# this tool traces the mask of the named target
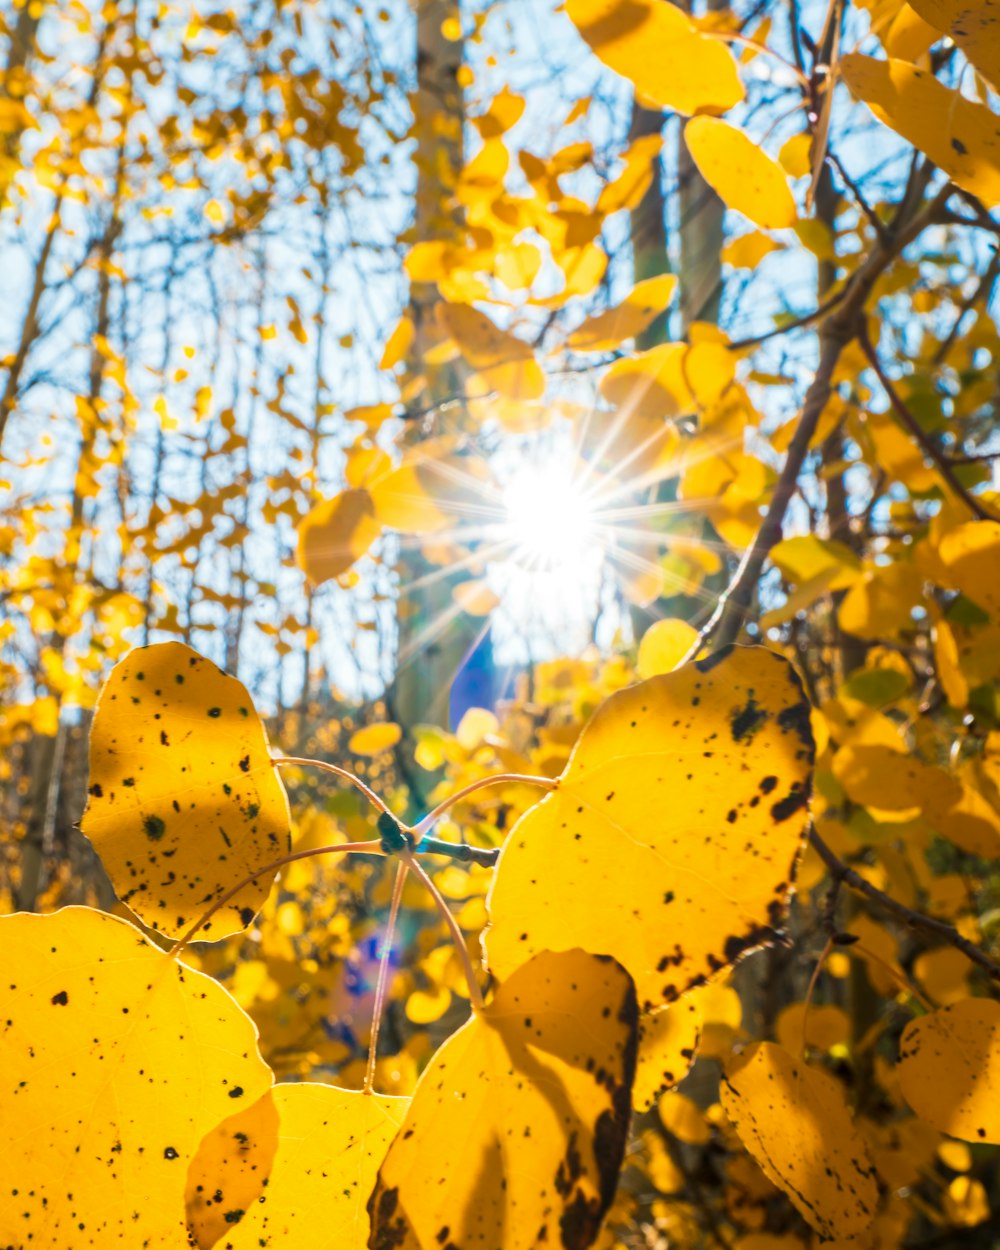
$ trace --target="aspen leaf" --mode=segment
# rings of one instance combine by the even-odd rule
[[[568,338],[568,346],[579,351],[606,351],[639,334],[651,324],[656,317],[668,307],[677,284],[676,274],[665,274],[638,282],[629,294],[615,307],[587,318]]]
[[[996,0],[911,0],[912,7],[925,21],[943,34],[948,35],[967,57],[970,62],[996,89],[1000,88],[1000,11]]]
[[[516,361],[529,359],[532,354],[530,346],[524,341],[501,329],[485,314],[469,305],[454,303],[446,303],[440,306],[440,314],[449,333],[457,344],[464,358],[476,369],[484,369]]]
[[[644,679],[673,671],[688,653],[698,638],[698,632],[687,622],[673,618],[653,622],[642,637],[638,650],[637,669],[640,677]]]
[[[1000,121],[988,107],[972,102],[937,81],[931,73],[899,60],[880,61],[855,52],[840,59],[840,71],[854,97],[864,101],[879,119],[939,165],[957,185],[979,196],[989,207],[1000,203]]]
[[[605,64],[634,84],[638,100],[648,106],[674,110],[687,115],[703,110],[725,112],[745,97],[735,62],[723,43],[703,35],[679,7],[662,0],[568,0],[566,12],[590,47]]]
[[[353,733],[348,744],[348,750],[355,755],[377,755],[390,749],[398,743],[402,736],[402,730],[398,724],[390,722],[378,722],[362,727]]]
[[[691,119],[685,124],[684,137],[691,156],[706,182],[713,188],[727,206],[742,213],[759,227],[767,229],[791,227],[798,217],[795,203],[783,169],[743,132],[721,119],[702,115]]]
[[[531,1250],[544,1243],[582,1250],[593,1242],[614,1194],[627,1136],[637,1040],[637,1013],[633,983],[615,961],[575,950],[537,955],[502,982],[491,1001],[440,1047],[421,1076],[400,1131],[390,1146],[369,1204],[372,1223],[370,1246],[414,1250],[438,1246],[489,1246],[493,1250]]]
[[[939,544],[938,555],[945,570],[949,587],[960,591],[995,618],[1000,617],[1000,523],[992,521],[973,521],[960,526],[946,534]]]
[[[200,1250],[208,1250],[242,1218],[245,1213],[260,1197],[267,1183],[277,1148],[279,1119],[273,1092],[269,1090],[263,1097],[225,1119],[203,1138],[188,1170],[185,1197],[188,1229]]]
[[[204,1190],[211,1194],[221,1189],[224,1197],[250,1198],[239,1219],[231,1218],[223,1229],[225,1250],[256,1250],[260,1247],[308,1247],[312,1250],[362,1250],[368,1243],[369,1227],[366,1203],[389,1144],[401,1124],[409,1099],[341,1089],[311,1082],[276,1086],[257,1107],[272,1133],[267,1186],[253,1195],[252,1185],[236,1190],[227,1187],[227,1178],[244,1158],[246,1125],[229,1119],[210,1137],[225,1145],[212,1151],[211,1167],[202,1169]],[[239,1215],[239,1206],[230,1215]]]
[[[897,1071],[903,1096],[916,1113],[947,1135],[969,1141],[1000,1144],[1000,1004],[993,999],[967,998],[910,1022],[902,1034]]]
[[[367,489],[360,487],[348,489],[314,507],[298,525],[296,560],[315,587],[346,572],[371,546],[382,530],[376,518],[372,498]]]
[[[875,1174],[869,1161],[866,1146],[854,1124],[840,1085],[824,1071],[809,1067],[776,1044],[764,1042],[752,1045],[725,1071],[719,1099],[742,1142],[771,1182],[783,1190],[811,1227],[824,1238],[849,1241],[863,1235],[873,1219],[878,1196]]]
[[[70,1247],[187,1246],[184,1197],[187,1171],[204,1136],[243,1102],[254,1102],[269,1090],[272,1075],[258,1055],[255,1025],[215,981],[168,958],[127,921],[75,906],[46,916],[23,914],[0,918],[0,936],[5,954],[0,1031],[0,1231],[1,1244]]]
[[[672,1091],[665,1094],[659,1101],[657,1108],[659,1118],[663,1126],[672,1136],[685,1143],[699,1145],[707,1143],[711,1137],[711,1129],[701,1108],[688,1096]]]
[[[600,384],[601,395],[610,403],[622,406],[631,418],[647,419],[677,416],[690,411],[707,407],[717,400],[734,379],[736,362],[733,354],[720,344],[703,343],[690,346],[684,343],[667,343],[615,362],[606,372]]]
[[[633,1099],[637,1111],[647,1111],[662,1093],[677,1084],[688,1072],[694,1061],[701,1035],[700,993],[696,991],[684,996],[678,1003],[640,1017],[639,1045]]]
[[[94,845],[120,897],[148,926],[179,937],[221,896],[251,874],[289,851],[290,827],[287,799],[270,757],[265,731],[244,686],[184,644],[172,642],[135,649],[112,670],[98,700],[91,731],[89,800],[80,826]],[[243,888],[200,931],[214,939],[238,932],[249,924],[270,890],[271,878],[266,874]]]
[[[490,923],[485,935],[486,964],[502,978],[536,952],[582,946],[614,956],[633,974],[644,1012],[671,1000],[770,938],[782,921],[794,867],[808,822],[807,801],[813,752],[808,706],[794,671],[784,659],[763,648],[732,648],[613,694],[602,703],[578,739],[557,788],[522,816],[503,846],[488,900]]]

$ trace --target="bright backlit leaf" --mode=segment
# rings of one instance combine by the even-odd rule
[[[898,1074],[903,1095],[916,1113],[943,1132],[966,1141],[1000,1144],[1000,1004],[993,999],[967,998],[909,1022],[901,1038]]]
[[[736,356],[720,344],[702,343],[691,346],[684,343],[667,343],[615,362],[606,372],[600,384],[601,395],[610,403],[621,406],[630,421],[635,418],[669,418],[708,407],[716,401],[735,378]]]
[[[899,60],[880,61],[854,52],[840,59],[841,74],[854,96],[865,102],[880,120],[931,158],[959,186],[975,194],[990,207],[1000,202],[1000,120],[989,107],[972,102],[936,80],[931,73]]]
[[[346,490],[314,507],[299,524],[296,554],[297,562],[315,586],[345,573],[371,546],[381,532],[381,527],[375,517],[374,504],[368,490],[360,487]]]
[[[200,1182],[209,1195],[220,1192],[224,1239],[220,1244],[226,1250],[253,1250],[299,1246],[315,1250],[362,1250],[368,1244],[369,1220],[366,1205],[388,1146],[398,1129],[410,1099],[352,1091],[314,1083],[280,1084],[242,1118],[232,1117],[210,1135],[200,1152]],[[270,1152],[265,1186],[255,1174],[245,1175],[246,1137],[258,1121],[265,1125]],[[234,1187],[234,1172],[240,1179]]]
[[[5,967],[0,1003],[0,1244],[37,1247],[186,1246],[185,1187],[189,1166],[204,1136],[238,1106],[260,1099],[271,1086],[271,1073],[258,1055],[255,1025],[215,981],[170,959],[124,921],[93,910],[70,908],[48,915],[21,914],[0,918]]]
[[[644,330],[668,307],[677,284],[676,274],[664,274],[637,283],[625,298],[615,306],[588,318],[567,338],[568,346],[578,351],[606,351],[617,347],[626,340],[633,338]]]
[[[625,971],[613,961],[577,951],[540,954],[505,978],[492,1000],[441,1047],[423,1073],[401,1129],[389,1149],[371,1200],[371,1247],[418,1250],[439,1246],[488,1246],[492,1250],[531,1250],[546,1244],[581,1250],[593,1243],[615,1190],[628,1130],[637,1038],[635,990]]]
[[[981,74],[996,88],[1000,87],[1000,9],[996,0],[911,0],[912,7],[924,20],[943,34],[949,36]]]
[[[791,227],[797,219],[797,211],[784,170],[741,130],[718,118],[700,115],[687,121],[684,137],[691,156],[706,182],[712,187],[727,206],[742,213],[759,227],[767,229]]]
[[[720,1101],[743,1143],[769,1179],[783,1190],[811,1227],[824,1238],[848,1242],[862,1235],[871,1224],[879,1195],[864,1141],[854,1124],[841,1087],[828,1073],[808,1066],[776,1044],[766,1042],[753,1044],[726,1069],[720,1091]]]
[[[271,761],[265,731],[244,686],[186,645],[172,642],[135,649],[112,670],[98,701],[91,731],[89,801],[80,826],[96,848],[121,899],[149,926],[180,937],[224,893],[289,850],[289,810],[284,790]],[[237,932],[249,924],[270,890],[270,873],[243,887],[206,925],[203,932],[215,938]]]
[[[677,1003],[640,1017],[639,1047],[633,1098],[635,1108],[639,1111],[648,1110],[660,1095],[683,1079],[694,1062],[701,1035],[702,1024],[699,991],[687,995]]]
[[[633,973],[644,1012],[671,1000],[771,937],[782,922],[794,868],[808,823],[807,803],[813,754],[808,705],[794,671],[785,660],[764,648],[732,648],[613,694],[601,704],[579,738],[557,787],[521,818],[503,846],[489,898],[490,925],[485,940],[487,965],[503,979],[535,952],[583,947],[612,955]]]
[[[362,727],[353,733],[348,744],[349,752],[358,755],[377,755],[392,748],[400,741],[402,734],[401,726],[391,722],[379,722]]]
[[[637,669],[640,677],[644,679],[673,671],[689,652],[698,638],[697,631],[688,623],[682,620],[671,618],[653,622],[642,637],[638,650]]]
[[[664,0],[568,0],[566,12],[590,47],[603,62],[634,84],[638,100],[648,106],[674,110],[687,115],[703,110],[723,113],[743,99],[744,92],[733,57],[723,42],[703,35],[680,8]]]
[[[960,591],[994,617],[1000,617],[1000,523],[989,521],[974,521],[957,527],[944,536],[940,544],[938,554],[945,569],[949,587]]]
[[[279,1118],[272,1090],[264,1096],[225,1119],[202,1140],[188,1170],[185,1197],[188,1228],[200,1250],[210,1250],[223,1235],[229,1233],[247,1211],[258,1201],[268,1182],[278,1143]]]

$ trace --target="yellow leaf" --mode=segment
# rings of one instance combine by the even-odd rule
[[[410,1102],[407,1098],[365,1093],[312,1083],[280,1084],[266,1097],[276,1124],[273,1159],[264,1191],[243,1209],[242,1218],[226,1223],[224,1250],[258,1250],[260,1246],[283,1247],[302,1246],[314,1250],[364,1250],[368,1243],[369,1223],[366,1206],[379,1166]],[[234,1137],[230,1120],[226,1153],[216,1157],[217,1172],[205,1172],[204,1184],[208,1193],[221,1186],[225,1200],[231,1197],[224,1178],[240,1158],[244,1143]]]
[[[255,1026],[225,991],[209,977],[169,959],[130,924],[100,912],[76,907],[45,916],[22,914],[0,918],[5,967],[0,1002],[5,1027],[0,1029],[0,1240],[5,1245],[56,1247],[112,1245],[180,1247],[188,1244],[184,1201],[187,1170],[203,1137],[238,1105],[258,1100],[271,1087],[271,1073],[258,1055]]]
[[[924,20],[938,31],[949,36],[962,51],[971,63],[990,83],[995,89],[1000,89],[1000,20],[996,0],[912,0],[912,7]]]
[[[955,1178],[949,1183],[944,1202],[944,1209],[947,1216],[958,1227],[971,1227],[981,1224],[990,1218],[991,1210],[988,1196],[985,1188],[979,1180],[965,1176]]]
[[[657,620],[648,628],[643,636],[638,650],[637,669],[639,676],[644,679],[673,671],[688,653],[698,638],[698,633],[689,623],[676,619]]]
[[[381,527],[375,516],[375,505],[367,488],[350,488],[314,507],[299,524],[296,552],[296,560],[314,586],[342,575],[368,550],[381,533]]]
[[[702,110],[725,112],[745,97],[735,63],[723,42],[704,36],[680,9],[666,0],[568,0],[565,10],[595,54],[614,71],[633,81],[640,103],[689,115]]]
[[[448,332],[457,344],[463,356],[475,369],[480,370],[530,358],[532,354],[528,344],[514,335],[500,329],[488,316],[467,304],[445,303],[439,306],[439,314]]]
[[[265,730],[243,685],[184,644],[171,642],[135,649],[113,669],[99,696],[91,729],[89,799],[80,827],[92,842],[121,898],[147,925],[175,936],[181,936],[215,901],[250,874],[289,851],[288,801],[270,757]],[[249,924],[269,892],[272,878],[265,874],[238,892],[200,931],[215,938],[241,931]]]
[[[692,992],[673,1005],[640,1017],[639,1045],[633,1099],[636,1111],[647,1111],[664,1091],[680,1082],[693,1064],[701,1034],[701,1012],[699,992]]]
[[[390,370],[403,361],[412,346],[415,335],[415,325],[412,318],[408,314],[404,314],[388,339],[379,363],[379,368],[383,370]]]
[[[576,950],[557,954],[543,952],[515,970],[500,985],[491,1001],[440,1047],[421,1076],[400,1131],[389,1148],[369,1205],[372,1221],[371,1245],[420,1250],[448,1243],[458,1246],[484,1245],[499,1250],[533,1250],[540,1245],[570,1244],[582,1250],[592,1243],[614,1195],[627,1136],[637,1037],[635,988],[617,963]]]
[[[995,618],[1000,617],[1000,523],[992,521],[972,521],[946,533],[939,545],[938,554],[946,572],[948,586],[961,592]]]
[[[569,347],[579,351],[605,351],[616,347],[626,340],[635,337],[648,327],[656,317],[666,309],[670,302],[677,284],[677,277],[672,274],[665,274],[638,282],[629,294],[615,307],[587,318],[567,339]]]
[[[188,1228],[200,1250],[210,1250],[259,1199],[267,1184],[278,1143],[278,1115],[273,1092],[269,1090],[263,1097],[222,1121],[202,1141],[188,1169],[185,1196]]]
[[[779,153],[779,161],[782,167],[789,176],[795,178],[804,177],[811,172],[811,156],[812,136],[807,132],[801,132],[790,137],[783,145]]]
[[[657,1109],[660,1120],[666,1130],[677,1139],[688,1144],[703,1145],[711,1139],[711,1130],[703,1112],[693,1100],[685,1095],[675,1092],[668,1092],[659,1101]]]
[[[416,990],[406,998],[405,1012],[408,1020],[418,1025],[428,1025],[440,1019],[450,1007],[452,1000],[451,991],[445,987],[439,987],[433,992]]]
[[[853,95],[868,104],[877,118],[922,151],[958,185],[980,197],[989,207],[1000,203],[1000,121],[988,107],[974,103],[937,81],[931,73],[899,60],[881,61],[853,52],[840,59],[841,73]]]
[[[990,999],[968,998],[909,1022],[900,1040],[900,1057],[897,1070],[903,1096],[918,1115],[946,1134],[967,1141],[1000,1144],[1000,1003]]]
[[[707,183],[716,191],[727,207],[741,212],[759,227],[769,229],[791,227],[797,219],[797,211],[784,170],[743,132],[721,119],[702,115],[693,118],[685,124],[684,138],[692,158]]]
[[[862,1235],[872,1222],[878,1198],[877,1185],[864,1142],[854,1124],[840,1085],[823,1071],[811,1068],[775,1044],[764,1042],[749,1046],[724,1075],[719,1100],[743,1143],[770,1181],[783,1190],[810,1226],[826,1239],[849,1239]]]
[[[702,343],[690,346],[684,343],[665,343],[632,357],[619,360],[608,369],[600,384],[601,395],[610,403],[623,407],[629,416],[649,419],[671,417],[707,407],[718,399],[735,377],[736,356],[720,344]]]
[[[377,755],[390,749],[398,743],[403,735],[400,725],[390,722],[380,722],[367,725],[357,730],[351,737],[348,744],[348,750],[355,755]]]
[[[644,1012],[672,999],[767,940],[782,918],[795,863],[808,822],[807,799],[813,748],[808,707],[794,672],[784,659],[762,648],[734,648],[610,695],[600,706],[577,741],[557,788],[522,817],[503,846],[489,898],[490,925],[485,940],[487,965],[503,978],[535,952],[585,945],[619,959],[634,976]],[[558,862],[558,875],[546,870]]]
[[[779,1044],[791,1053],[801,1053],[804,1039],[806,1045],[822,1051],[828,1051],[835,1046],[845,1044],[850,1040],[851,1030],[850,1019],[842,1009],[832,1004],[812,1004],[806,1013],[805,1003],[792,1003],[781,1011],[776,1021],[775,1032]]]
[[[765,234],[755,231],[730,240],[722,249],[721,258],[723,262],[737,269],[755,269],[765,257],[773,251],[782,249],[783,245]]]

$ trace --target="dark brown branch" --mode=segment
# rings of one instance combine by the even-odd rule
[[[735,641],[748,614],[760,574],[772,547],[781,539],[785,513],[798,485],[798,479],[822,413],[830,397],[834,371],[844,349],[862,330],[866,303],[879,278],[904,248],[938,217],[953,189],[947,185],[912,215],[908,207],[915,199],[914,187],[926,185],[926,167],[914,167],[901,210],[888,230],[889,246],[879,243],[847,282],[833,311],[824,320],[819,328],[820,358],[814,378],[807,390],[797,428],[790,445],[765,518],[709,621],[705,625],[685,659],[692,659],[711,637],[719,648]]]
[[[980,949],[961,935],[953,926],[913,910],[898,902],[873,885],[842,861],[813,829],[810,834],[810,842],[826,866],[835,884],[839,882],[863,895],[911,928],[935,935],[961,952],[973,963],[984,970],[995,981],[1000,983],[1000,966]]]

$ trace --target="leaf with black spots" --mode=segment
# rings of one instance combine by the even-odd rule
[[[628,1132],[637,1040],[637,1013],[633,983],[618,963],[577,950],[558,954],[544,952],[513,972],[499,987],[491,1001],[440,1048],[422,1075],[401,1128],[389,1149],[370,1202],[372,1250],[421,1250],[441,1246],[489,1246],[491,1250],[533,1250],[542,1244],[582,1250],[593,1242],[614,1195]]]
[[[120,898],[150,927],[180,937],[217,900],[244,879],[289,851],[290,827],[287,797],[270,757],[265,730],[243,685],[187,646],[173,642],[135,649],[113,669],[99,697],[91,731],[89,801],[80,826],[96,848]],[[238,892],[204,927],[198,936],[220,939],[248,926],[269,892],[273,874],[264,874]]]
[[[762,1042],[751,1046],[728,1065],[720,1091],[720,1101],[742,1142],[771,1182],[783,1190],[811,1227],[825,1240],[835,1239],[848,1243],[864,1234],[874,1217],[878,1196],[875,1174],[864,1141],[855,1125],[839,1083],[823,1071],[809,1066],[774,1043]]]
[[[206,1132],[234,1110],[233,1090],[254,1102],[270,1088],[273,1075],[258,1055],[256,1030],[251,1020],[217,982],[169,958],[126,921],[84,908],[69,908],[50,915],[21,914],[0,918],[0,938],[5,964],[0,1000],[0,1245],[50,1247],[72,1250],[112,1245],[180,1247],[187,1244],[184,1201],[187,1170]]]
[[[556,788],[521,818],[503,847],[488,901],[490,924],[485,936],[486,964],[502,978],[537,951],[579,947],[618,958],[635,979],[643,1012],[669,1002],[752,949],[771,940],[783,921],[795,867],[808,824],[808,797],[814,750],[807,702],[791,665],[765,648],[732,648],[613,694],[599,707],[583,731]]]

